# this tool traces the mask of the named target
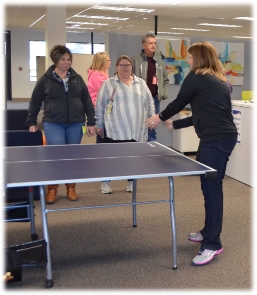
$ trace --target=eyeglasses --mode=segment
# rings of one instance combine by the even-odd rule
[[[131,66],[131,64],[119,64],[119,66],[123,68],[127,68]]]
[[[155,42],[144,42],[147,43],[149,45],[157,45],[157,43]]]

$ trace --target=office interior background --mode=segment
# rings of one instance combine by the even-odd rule
[[[154,34],[157,24],[157,38],[164,39],[190,39],[191,44],[198,41],[232,42],[239,43],[244,43],[244,83],[242,86],[234,85],[231,100],[242,100],[242,91],[247,91],[254,90],[254,81],[253,79],[255,60],[253,20],[233,20],[231,15],[246,17],[254,17],[254,11],[253,1],[241,3],[238,5],[237,1],[226,1],[226,5],[220,1],[214,1],[220,5],[215,4],[211,6],[204,4],[208,1],[196,1],[201,2],[198,6],[193,4],[194,1],[183,1],[181,8],[178,4],[172,7],[168,4],[174,1],[157,1],[160,2],[148,0],[139,3],[123,1],[119,7],[125,6],[134,7],[141,9],[151,8],[156,10],[149,13],[133,11],[114,13],[123,18],[125,13],[130,15],[130,24],[120,29],[118,24],[114,24],[115,20],[112,21],[112,25],[113,29],[106,30],[106,26],[93,27],[93,29],[85,31],[81,30],[77,33],[71,32],[67,29],[66,38],[66,42],[92,43],[92,36],[94,43],[105,45],[105,49],[110,55],[112,61],[112,65],[109,73],[111,76],[114,72],[114,65],[117,57],[123,54],[131,56],[140,52],[142,48],[141,40],[143,35],[149,32]],[[5,17],[4,31],[10,31],[11,55],[11,85],[12,99],[23,101],[29,99],[36,83],[30,80],[30,70],[29,41],[42,41],[47,39],[46,32],[42,27],[36,28],[41,25],[40,21],[29,27],[43,15],[41,5],[37,6],[31,1],[32,10],[28,9],[26,16],[30,22],[25,28],[15,24],[15,18],[22,10],[26,5],[22,3],[12,3],[10,0],[4,7],[2,11],[3,15],[7,17],[7,10],[13,6],[11,21]],[[211,30],[207,32],[193,31],[184,31],[184,35],[171,35],[167,32],[183,32],[178,30],[173,31],[171,23],[177,22],[177,28],[187,27],[187,20],[194,21],[190,28],[199,28],[196,21],[201,22],[221,23],[232,24],[239,21],[242,28],[208,27]],[[74,5],[67,4],[66,8],[69,13],[67,20],[72,16],[84,11],[83,14],[94,16],[106,15],[110,12],[104,11],[97,11],[89,7],[100,4],[90,1],[74,1]],[[167,146],[172,146],[172,138],[169,132],[164,127],[160,126],[158,130],[158,141]],[[169,98],[161,103],[161,109],[164,109],[170,101],[174,100],[180,89],[180,85],[170,85]],[[103,23],[111,21],[94,18],[96,19],[82,19],[86,22],[99,22]],[[142,28],[138,24],[137,20],[142,18],[142,22],[146,15],[148,19],[147,22]],[[118,1],[110,1],[106,0],[104,4],[116,5]],[[254,126],[249,126],[252,130],[253,137],[256,132]],[[2,99],[2,108],[6,108],[6,101]],[[62,5],[63,1],[58,1],[54,4]],[[231,36],[241,35],[242,38],[234,38]],[[34,10],[38,10],[38,14],[32,14]],[[212,29],[219,32],[213,34]],[[224,20],[218,19],[224,16]],[[41,21],[45,23],[45,17]],[[132,22],[135,26],[130,27]],[[156,25],[156,20],[155,16],[158,16]],[[64,23],[63,26],[70,26]],[[200,28],[207,28],[205,25]],[[210,0],[207,4],[211,4]],[[255,216],[253,213],[253,221]]]
[[[152,1],[143,1],[139,4],[133,1],[129,4],[125,1],[122,5],[113,0],[95,4],[91,0],[84,4],[79,1],[71,5],[58,6],[61,14],[65,13],[63,29],[66,25],[66,42],[104,44],[106,50],[109,54],[112,61],[109,73],[110,77],[115,72],[115,62],[118,56],[123,54],[131,56],[140,52],[142,48],[142,36],[148,33],[156,34],[157,39],[189,39],[191,44],[198,41],[208,41],[244,43],[244,82],[242,86],[234,85],[231,100],[242,100],[242,91],[253,90],[252,80],[253,72],[253,19],[254,11],[251,2],[234,6],[230,0],[226,5],[222,5],[211,2],[205,5],[200,1],[193,4],[189,1],[156,3]],[[52,6],[28,4],[5,5],[4,11],[6,15],[5,22],[5,30],[10,33],[11,79],[11,96],[15,99],[29,99],[36,83],[30,79],[30,66],[29,41],[47,41],[49,33],[44,30],[49,21],[44,13]],[[158,130],[159,141],[166,146],[172,146],[172,139],[169,132],[161,125]],[[169,98],[161,103],[161,109],[165,108],[167,104],[176,98],[180,85],[170,84]],[[199,23],[212,23],[208,25],[199,25]],[[212,25],[213,23],[223,25],[218,27]],[[221,27],[226,23],[228,27]],[[242,20],[241,17],[248,18]]]

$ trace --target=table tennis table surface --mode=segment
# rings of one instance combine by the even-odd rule
[[[149,178],[171,176],[195,175],[206,174],[206,177],[214,177],[217,171],[192,159],[157,142],[130,142],[128,143],[61,145],[38,146],[24,147],[9,147],[5,148],[5,166],[7,170],[5,182],[7,187],[27,186],[68,183],[92,182],[96,181]]]

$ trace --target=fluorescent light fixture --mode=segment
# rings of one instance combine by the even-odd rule
[[[236,19],[249,20],[255,20],[255,18],[249,17],[237,17],[232,19]]]
[[[240,38],[251,39],[253,37],[240,36],[231,36],[234,38]]]
[[[66,24],[72,24],[76,25],[74,24],[81,25],[86,25],[84,24],[88,25],[92,25],[105,26],[109,24],[98,23],[84,22],[77,22],[67,21]]]
[[[31,27],[43,18],[46,16],[44,15],[42,16],[37,20],[28,27],[30,28]]]
[[[185,34],[183,33],[168,32],[158,32],[158,34],[167,34],[180,35]]]
[[[96,16],[80,15],[75,15],[72,17],[80,17],[92,19],[99,19],[114,20],[128,20],[129,18],[112,17],[100,16]]]
[[[162,5],[177,5],[182,3],[182,1],[175,1],[163,0],[159,0],[158,3]],[[150,5],[152,3],[156,4],[156,0],[149,0],[147,1]]]
[[[119,11],[136,12],[140,12],[149,13],[155,11],[154,9],[140,9],[131,7],[119,6],[100,6],[97,5],[93,7],[94,9],[105,10],[112,10]]]
[[[79,33],[77,34],[82,33],[84,32],[74,31],[69,31],[67,30],[68,33]]]
[[[76,27],[70,26],[66,26],[66,29],[71,29],[75,28],[73,29],[84,30],[92,30],[95,28],[86,28]]]
[[[179,30],[194,31],[210,31],[207,29],[200,29],[186,28],[169,28],[172,30]]]
[[[177,35],[181,35],[185,33],[181,33],[167,32],[158,32],[158,34],[170,34],[174,35],[172,34]],[[154,34],[154,31],[150,31],[148,32]]]
[[[221,24],[217,24],[205,23],[201,23],[197,25],[211,26],[224,27],[236,27],[234,28],[239,27],[243,27],[241,26],[235,25]]]

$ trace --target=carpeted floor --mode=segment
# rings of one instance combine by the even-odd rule
[[[175,205],[177,226],[178,270],[172,270],[171,229],[168,204],[143,205],[137,206],[137,228],[132,228],[132,207],[124,207],[58,212],[49,213],[48,218],[51,246],[52,267],[54,284],[53,290],[162,290],[241,290],[250,291],[253,285],[252,275],[253,271],[251,252],[251,226],[252,188],[228,177],[224,178],[224,223],[222,237],[224,251],[208,265],[197,267],[191,266],[191,260],[197,253],[200,245],[187,240],[187,233],[201,229],[204,219],[203,199],[200,188],[199,177],[175,177]],[[75,206],[124,202],[129,202],[132,194],[125,192],[126,181],[113,181],[112,186],[114,191],[113,195],[103,195],[100,191],[100,183],[77,184],[77,192],[80,198],[77,202],[69,202],[66,197],[65,185],[60,185],[58,192],[58,202],[48,208]],[[23,267],[23,281],[7,285],[7,290],[44,290],[46,275],[44,267]],[[151,200],[157,197],[163,199],[168,197],[168,179],[164,178],[146,180],[138,180],[138,201]],[[6,245],[12,245],[30,242],[30,228],[29,223],[5,223]],[[37,232],[42,239],[40,203],[36,200],[35,207]]]
[[[45,289],[46,272],[44,267],[23,267],[23,277],[21,282],[15,282],[4,287],[5,292],[36,291],[98,291],[181,291],[185,292],[200,291],[227,291],[239,292],[252,291],[253,286],[252,221],[253,188],[226,176],[224,180],[224,214],[223,229],[221,237],[224,251],[209,264],[199,267],[192,266],[191,261],[199,249],[199,244],[188,241],[187,237],[189,232],[200,230],[204,221],[204,205],[198,176],[174,177],[175,191],[175,207],[177,227],[177,241],[178,251],[177,270],[172,270],[171,228],[169,208],[169,204],[137,205],[137,227],[132,227],[132,207],[123,207],[54,212],[48,214],[48,220],[51,245],[52,268],[54,284],[52,289]],[[103,195],[100,191],[101,182],[78,184],[76,190],[80,200],[76,202],[69,202],[66,196],[65,186],[61,185],[58,190],[58,199],[56,204],[47,206],[47,208],[89,206],[94,204],[125,203],[131,201],[131,193],[125,192],[126,181],[112,181],[112,187],[115,192],[111,195]],[[146,179],[137,180],[137,197],[138,201],[168,198],[169,188],[167,178]],[[30,241],[30,223],[5,223],[5,242],[6,246],[25,243]],[[40,240],[43,236],[39,201],[35,201],[35,214],[36,228]],[[95,136],[90,138],[84,135],[82,143],[86,144],[95,142]]]

